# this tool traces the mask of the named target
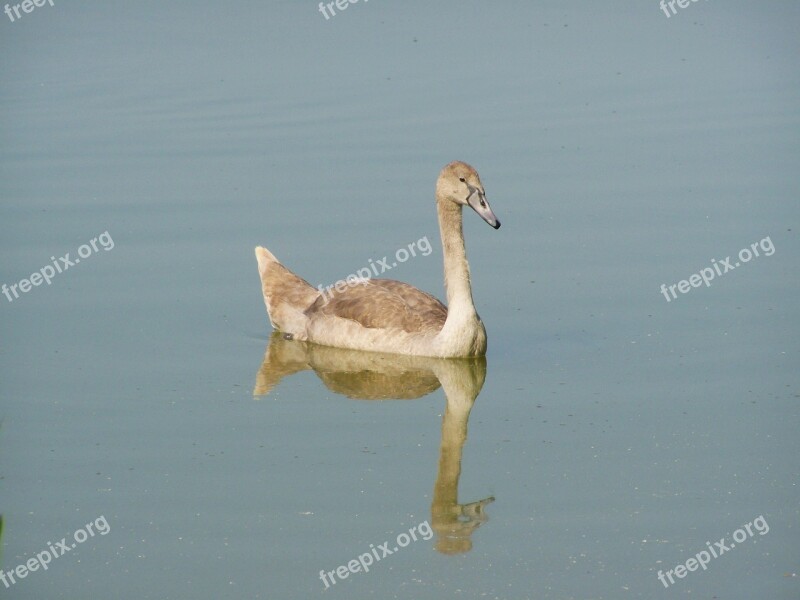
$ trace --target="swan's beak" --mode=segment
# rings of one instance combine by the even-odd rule
[[[483,192],[477,188],[469,186],[470,192],[467,202],[472,209],[485,221],[491,226],[497,230],[501,224],[494,214]]]

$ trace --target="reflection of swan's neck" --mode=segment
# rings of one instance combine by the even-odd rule
[[[477,382],[464,371],[450,368],[446,363],[435,368],[436,375],[442,385],[447,402],[442,422],[442,431],[439,466],[439,470],[434,491],[433,503],[434,509],[447,510],[457,504],[457,491],[462,451],[467,434],[469,415],[480,388]]]
[[[463,419],[465,424],[469,417],[469,413],[484,383],[486,374],[486,358],[476,358],[474,359],[449,359],[436,361],[432,364],[432,368],[443,389],[447,402],[447,409],[459,420]]]
[[[463,405],[458,407],[454,406],[448,400],[442,423],[442,434],[438,472],[433,494],[432,511],[447,520],[447,513],[457,507],[457,500],[458,482],[460,478],[462,450],[467,437],[468,420],[471,406],[463,410]]]
[[[467,437],[469,415],[475,400],[483,384],[485,376],[485,359],[467,368],[466,364],[446,360],[433,367],[442,385],[447,401],[442,423],[442,434],[437,477],[434,487],[431,509],[432,526],[438,537],[436,549],[448,554],[468,551],[471,547],[470,536],[481,520],[472,518],[472,508],[475,503],[466,507],[458,504],[458,485],[461,469],[462,450]]]

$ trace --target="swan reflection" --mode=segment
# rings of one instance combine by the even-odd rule
[[[287,339],[277,332],[272,335],[256,379],[253,393],[256,397],[268,395],[283,378],[301,371],[313,370],[330,391],[350,398],[366,400],[411,399],[421,398],[442,387],[447,401],[442,421],[442,432],[438,468],[431,507],[431,525],[437,535],[435,548],[446,555],[468,552],[472,546],[471,536],[475,529],[488,519],[484,508],[495,499],[491,497],[461,505],[457,494],[463,446],[466,441],[469,415],[486,377],[486,359],[482,357],[465,359],[444,359],[365,352],[320,346]]]

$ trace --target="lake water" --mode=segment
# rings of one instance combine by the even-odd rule
[[[19,286],[0,298],[0,499],[3,573],[17,573],[0,595],[15,599],[119,598],[442,599],[796,598],[800,595],[798,309],[800,154],[800,6],[791,3],[693,2],[662,11],[657,2],[360,2],[325,18],[315,2],[55,2],[13,18],[0,13],[0,283]],[[439,169],[456,158],[477,167],[502,228],[495,232],[470,211],[464,221],[475,301],[489,335],[487,361],[438,361],[346,353],[271,338],[252,249],[262,243],[313,285],[327,285],[426,236],[433,248],[386,273],[444,298],[433,188]],[[45,570],[16,569],[51,546],[56,555]],[[20,281],[49,266],[63,270],[30,289]],[[719,539],[730,549],[698,566]],[[369,572],[346,565],[371,553]]]

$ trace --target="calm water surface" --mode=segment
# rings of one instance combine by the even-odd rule
[[[0,508],[3,518],[2,567],[6,573],[102,515],[110,527],[0,592],[6,598],[360,598],[439,599],[798,598],[798,520],[798,284],[800,165],[800,9],[791,3],[697,2],[667,18],[656,3],[403,2],[372,0],[325,19],[314,2],[54,2],[12,21],[0,13],[0,282],[10,286],[106,232],[112,243],[10,302],[0,295]],[[262,243],[313,285],[327,285],[426,236],[434,249],[385,273],[443,297],[441,254],[432,196],[438,169],[455,158],[477,166],[503,228],[495,232],[470,212],[464,219],[476,304],[490,334],[487,361],[431,361],[342,353],[270,337],[252,247]],[[760,516],[768,527],[665,589],[658,577]],[[319,577],[418,526],[428,534],[326,589]],[[674,285],[756,243],[761,255],[667,302],[659,287]]]

